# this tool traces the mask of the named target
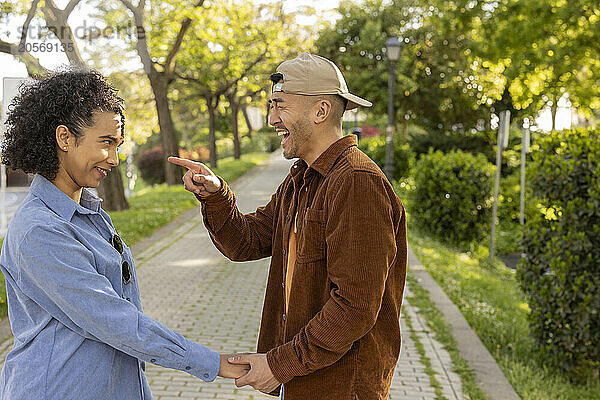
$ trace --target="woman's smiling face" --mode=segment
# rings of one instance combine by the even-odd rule
[[[75,189],[85,187],[97,187],[107,175],[111,169],[119,165],[118,150],[123,141],[123,136],[121,126],[122,122],[120,116],[110,112],[98,112],[94,117],[94,123],[91,127],[83,128],[82,136],[77,139],[63,126],[57,127],[57,138],[60,163],[56,181],[60,181]]]

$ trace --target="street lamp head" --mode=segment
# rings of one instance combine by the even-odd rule
[[[400,41],[398,37],[394,36],[389,38],[386,42],[386,50],[387,56],[390,61],[397,61],[399,58],[401,49],[403,44],[402,41]]]

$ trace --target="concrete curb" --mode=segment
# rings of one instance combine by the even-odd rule
[[[427,290],[432,301],[447,321],[452,335],[456,341],[459,353],[473,371],[477,385],[483,390],[490,400],[520,400],[520,398],[503,373],[492,356],[468,323],[458,308],[450,299],[427,271],[409,247],[408,252],[408,260],[409,268],[422,287]]]

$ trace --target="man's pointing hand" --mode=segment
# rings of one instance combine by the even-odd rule
[[[187,190],[201,197],[206,197],[213,193],[217,192],[221,187],[221,182],[217,176],[207,167],[202,163],[176,157],[169,157],[168,161],[174,164],[182,166],[189,169],[183,177],[184,186]]]

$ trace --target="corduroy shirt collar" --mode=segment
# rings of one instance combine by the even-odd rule
[[[327,176],[341,155],[349,148],[358,144],[357,137],[352,134],[341,138],[328,147],[315,161],[308,170],[313,169],[322,175]],[[295,162],[291,172],[293,176],[303,171],[307,168],[307,163],[301,159]]]

